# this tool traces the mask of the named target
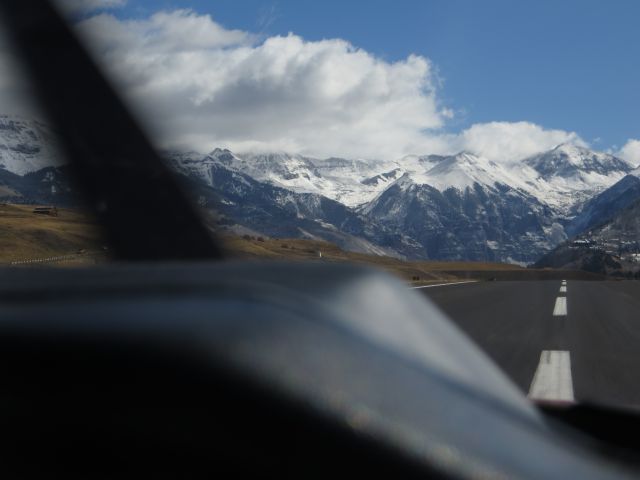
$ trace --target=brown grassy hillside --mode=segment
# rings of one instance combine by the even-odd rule
[[[34,206],[24,205],[0,204],[0,263],[5,264],[15,261],[45,258],[56,256],[75,254],[82,250],[89,252],[102,251],[103,244],[101,231],[89,215],[78,211],[66,209],[58,209],[58,216],[38,215],[33,213]]]
[[[569,279],[586,278],[584,272],[570,272],[550,269],[534,270],[508,264],[475,262],[403,261],[396,258],[347,252],[333,244],[320,241],[297,239],[274,239],[254,237],[223,236],[222,241],[229,257],[240,259],[333,262],[348,262],[379,267],[396,275],[405,281],[418,285],[455,281],[463,279],[486,280],[516,280],[565,278]],[[13,262],[34,259],[44,259],[60,256],[73,256],[60,261],[37,263],[37,265],[66,265],[91,264],[107,261],[102,232],[90,215],[77,210],[59,209],[58,216],[37,215],[32,212],[35,206],[0,204],[0,265],[9,265]]]
[[[404,261],[389,257],[376,256],[343,251],[334,244],[319,241],[295,239],[272,239],[256,237],[234,237],[230,236],[223,239],[225,247],[231,256],[242,259],[261,259],[307,261],[346,262],[376,266],[386,270],[415,285],[455,281],[466,279],[483,280],[516,280],[557,279],[561,278],[574,279],[591,277],[583,272],[571,272],[547,269],[533,270],[510,264],[477,262],[411,261]]]

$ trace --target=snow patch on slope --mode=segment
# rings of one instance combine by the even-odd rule
[[[0,115],[0,167],[18,175],[22,175],[40,170],[47,167],[63,165],[64,160],[57,147],[57,141],[55,133],[46,125],[38,121],[25,119],[15,116]]]
[[[396,177],[383,178],[381,182],[366,182],[376,176],[385,177],[389,172],[389,163],[378,161],[351,160],[338,158],[318,159],[284,153],[252,154],[237,154],[225,149],[216,149],[206,156],[192,152],[187,154],[173,153],[168,154],[170,161],[180,172],[196,176],[210,182],[211,165],[219,164],[229,169],[243,173],[259,181],[290,190],[297,193],[313,193],[321,195],[349,206],[355,206],[366,203],[393,181]]]
[[[445,157],[437,156],[421,157],[417,163],[406,162],[406,157],[401,163],[410,178],[414,183],[428,185],[442,192],[450,188],[454,188],[461,191],[471,188],[476,184],[493,187],[497,184],[508,185],[514,188],[526,187],[518,177],[501,165],[482,157],[477,156],[467,152],[462,152],[456,155]]]

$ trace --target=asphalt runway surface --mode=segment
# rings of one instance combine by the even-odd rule
[[[418,290],[432,300],[469,336],[479,345],[526,394],[535,399],[557,401],[583,401],[625,406],[640,407],[640,282],[624,281],[534,281],[466,283]]]

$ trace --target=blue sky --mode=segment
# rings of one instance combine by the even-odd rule
[[[640,1],[551,0],[520,1],[480,0],[321,0],[58,0],[71,11],[77,28],[133,105],[145,115],[164,147],[206,151],[217,146],[239,151],[285,151],[316,156],[348,156],[362,158],[395,158],[409,154],[449,154],[466,150],[496,161],[514,162],[566,142],[612,152],[640,166],[640,39],[634,24],[640,16]]]
[[[260,33],[266,36],[294,33],[306,39],[343,38],[375,55],[391,61],[403,59],[412,53],[423,55],[433,61],[443,82],[440,91],[440,101],[456,111],[456,118],[446,128],[456,131],[477,122],[500,121],[528,121],[550,128],[574,131],[595,147],[606,148],[624,143],[640,134],[640,35],[636,26],[640,13],[640,1],[504,1],[444,0],[426,1],[396,0],[392,1],[294,0],[260,1],[255,0],[185,1],[168,0],[160,1],[130,0],[126,8],[119,12],[120,16],[145,16],[160,9],[191,8],[201,13],[208,13],[225,27]]]

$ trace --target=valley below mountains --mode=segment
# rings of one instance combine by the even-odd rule
[[[528,266],[581,239],[614,256],[624,251],[631,255],[640,240],[640,228],[637,215],[640,210],[640,173],[621,158],[565,143],[533,157],[498,163],[470,152],[461,152],[455,155],[412,155],[392,160],[331,158],[321,159],[287,153],[239,153],[217,148],[208,154],[179,151],[162,152],[169,166],[179,175],[187,192],[206,212],[213,227],[226,233],[260,235],[277,238],[302,238],[330,242],[350,251],[409,259],[505,262]],[[68,177],[67,168],[55,148],[55,136],[40,122],[0,115],[0,202],[78,206],[81,202]]]

